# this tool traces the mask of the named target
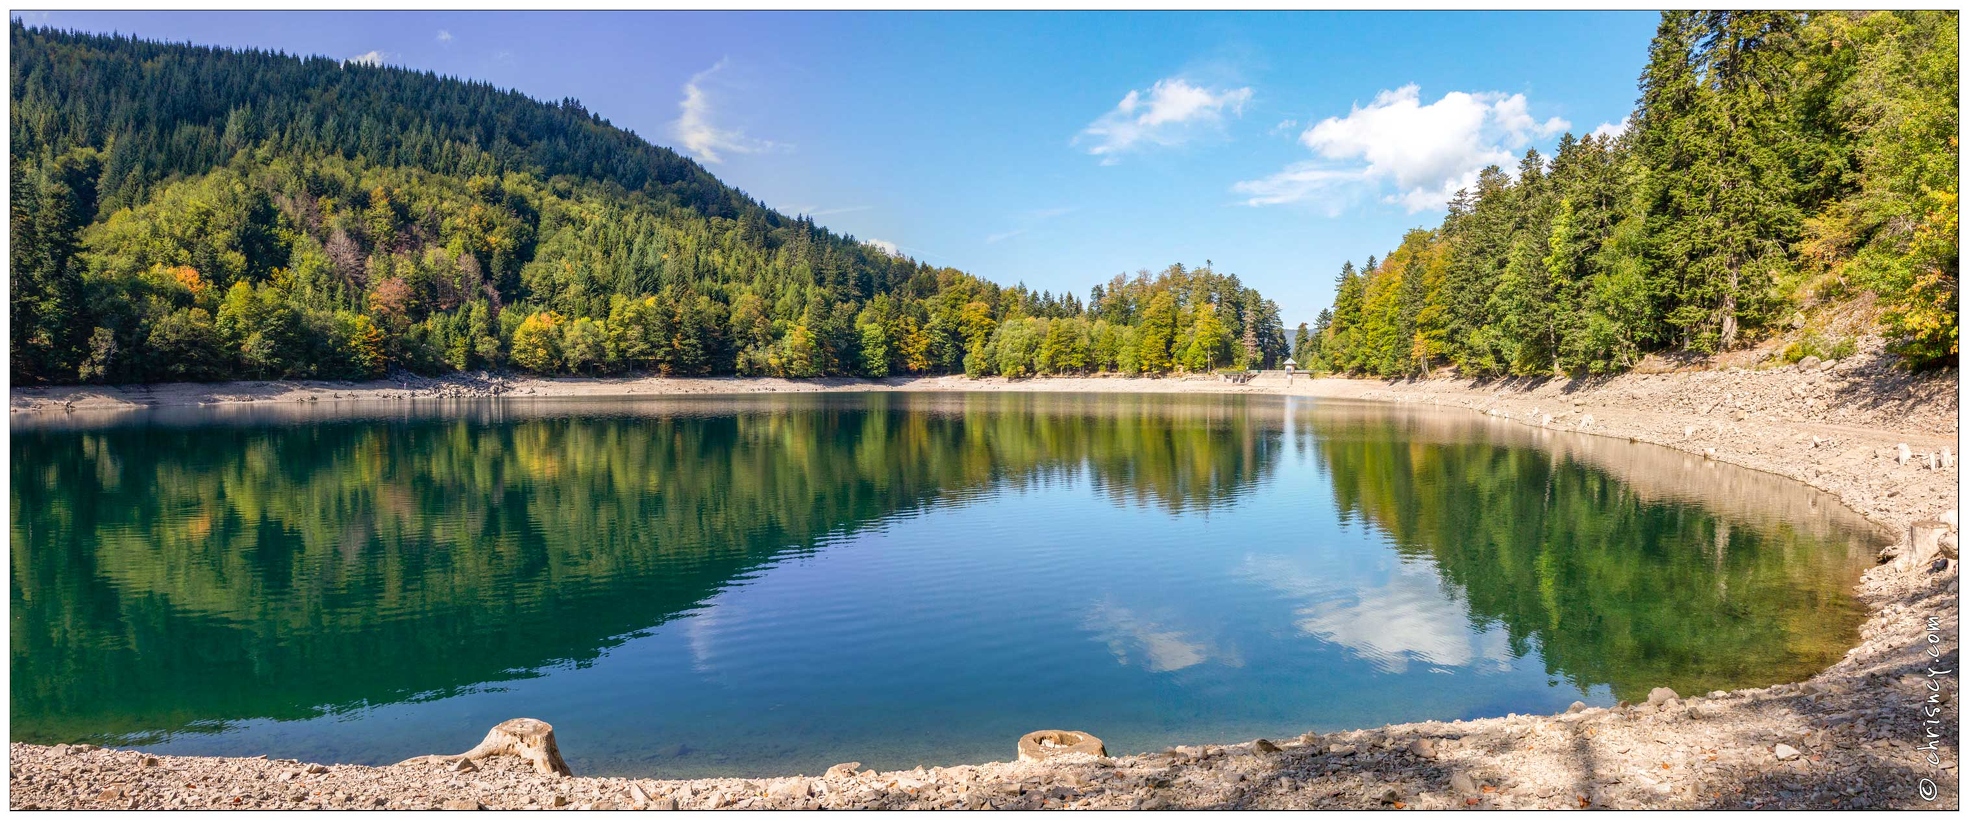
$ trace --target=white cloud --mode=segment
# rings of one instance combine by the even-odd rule
[[[1367,181],[1366,169],[1335,169],[1313,161],[1301,161],[1264,178],[1236,183],[1232,189],[1238,193],[1248,195],[1246,204],[1256,206],[1283,204],[1307,199],[1316,193],[1326,192],[1332,196],[1332,201],[1336,203],[1346,199],[1338,189]]]
[[[1590,135],[1604,139],[1617,137],[1628,131],[1631,124],[1631,116],[1624,117],[1619,123],[1603,123],[1592,131]]]
[[[1246,204],[1260,206],[1300,201],[1323,195],[1345,197],[1348,187],[1394,188],[1384,201],[1402,204],[1410,213],[1443,207],[1456,191],[1474,184],[1478,172],[1488,164],[1508,165],[1532,139],[1550,137],[1570,127],[1563,118],[1533,119],[1523,94],[1451,91],[1433,103],[1422,104],[1417,85],[1411,84],[1398,89],[1382,91],[1368,107],[1354,106],[1347,116],[1326,118],[1303,131],[1298,140],[1318,156],[1266,177],[1237,183],[1232,190],[1247,195]]]
[[[872,247],[892,257],[900,256],[899,249],[896,243],[881,239],[872,238],[862,241],[867,245]]]
[[[1104,165],[1118,163],[1118,155],[1140,146],[1168,146],[1183,143],[1197,126],[1219,124],[1225,108],[1238,117],[1254,92],[1248,87],[1220,90],[1194,85],[1180,78],[1165,78],[1157,82],[1145,93],[1131,89],[1115,108],[1094,121],[1075,137],[1074,144],[1090,143],[1087,153],[1101,157]]]
[[[452,34],[447,30],[440,29],[436,35],[436,40],[440,42],[447,43],[451,42],[453,38]]]
[[[1003,232],[991,234],[984,239],[987,244],[993,244],[1028,232],[1031,229],[1021,228]]]
[[[1139,666],[1151,672],[1173,672],[1211,661],[1232,667],[1243,667],[1243,657],[1234,647],[1224,648],[1194,630],[1173,628],[1108,601],[1103,601],[1090,608],[1085,625],[1100,636],[1120,664]]]
[[[356,64],[372,66],[381,66],[392,56],[388,53],[377,50],[373,50],[363,54],[348,58],[342,61],[343,65]]]
[[[712,67],[691,77],[683,88],[684,96],[680,103],[680,116],[672,125],[673,133],[688,151],[707,163],[722,163],[721,151],[742,154],[773,150],[781,146],[769,141],[749,137],[739,129],[721,129],[713,123],[712,102],[704,87],[705,80],[725,66],[727,61],[721,60]]]
[[[1513,660],[1505,630],[1473,622],[1463,590],[1446,584],[1431,563],[1399,562],[1379,585],[1350,587],[1283,556],[1248,556],[1241,575],[1300,601],[1294,611],[1294,626],[1306,635],[1348,648],[1384,672],[1402,673],[1412,661],[1443,668],[1462,667],[1508,669]]]

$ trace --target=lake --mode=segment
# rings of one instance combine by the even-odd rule
[[[373,764],[468,749],[496,722],[522,715],[551,721],[577,774],[659,776],[812,774],[851,759],[882,769],[1011,759],[1019,735],[1048,727],[1092,731],[1116,754],[1413,721],[1561,711],[1575,699],[1602,706],[1667,685],[1684,694],[1800,680],[1844,656],[1865,613],[1851,592],[1882,534],[1826,495],[1794,482],[1647,445],[1531,428],[1460,411],[1262,396],[870,393],[618,400],[503,400],[190,409],[18,419],[12,424],[11,735],[16,742],[96,742],[164,752]]]

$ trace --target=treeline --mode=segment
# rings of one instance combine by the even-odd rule
[[[1953,366],[1958,356],[1958,16],[1954,11],[1852,12],[1664,11],[1627,129],[1613,136],[1564,137],[1550,160],[1531,150],[1513,173],[1492,166],[1454,199],[1440,227],[1409,232],[1387,258],[1342,266],[1333,307],[1295,335],[1295,358],[1308,368],[1384,376],[1423,374],[1449,364],[1472,376],[1604,373],[1627,369],[1648,351],[1712,352],[1740,348],[1781,329],[1806,327],[1813,308],[1872,298],[1895,349],[1913,367]]]
[[[1229,275],[1178,266],[1096,287],[1088,299],[1008,287],[894,255],[772,210],[723,185],[691,161],[612,127],[571,101],[547,105],[486,86],[400,69],[27,28],[12,24],[12,374],[17,383],[374,377],[399,369],[422,373],[506,367],[546,374],[631,372],[807,376],[966,372],[971,374],[1160,373],[1276,363],[1289,353],[1276,306]]]

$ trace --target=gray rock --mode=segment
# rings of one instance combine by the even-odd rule
[[[1809,355],[1798,361],[1798,368],[1802,371],[1810,371],[1818,369],[1823,362],[1819,357]]]
[[[1577,701],[1577,700],[1568,707],[1566,712],[1571,713],[1576,713],[1588,709],[1588,706],[1582,701]]]
[[[844,762],[832,766],[825,772],[824,777],[831,779],[843,779],[852,777],[861,769],[861,762]]]
[[[1651,690],[1648,697],[1648,703],[1651,705],[1660,705],[1670,700],[1679,698],[1679,696],[1673,689],[1665,687],[1658,687]]]
[[[1450,780],[1451,789],[1460,797],[1468,798],[1481,796],[1480,787],[1469,775],[1462,772],[1453,773]]]
[[[1409,745],[1408,749],[1411,754],[1417,757],[1430,760],[1435,759],[1438,755],[1434,740],[1427,738],[1418,738]]]
[[[1267,739],[1260,738],[1253,742],[1253,751],[1256,753],[1266,754],[1280,752],[1280,747]]]
[[[1773,753],[1777,760],[1782,761],[1790,761],[1798,758],[1800,754],[1798,750],[1788,744],[1780,743],[1773,746]]]
[[[777,802],[789,802],[803,800],[809,797],[810,790],[808,783],[802,779],[791,779],[773,784],[767,791],[768,797]]]

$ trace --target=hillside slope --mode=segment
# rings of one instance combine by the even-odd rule
[[[31,28],[12,24],[12,374],[17,383],[375,376],[398,368],[425,373],[503,367],[543,373],[637,371],[815,376],[967,371],[977,373],[1154,372],[1276,360],[1287,353],[1276,307],[1229,275],[1174,266],[1159,276],[1115,280],[1088,300],[1006,287],[901,257],[771,210],[677,154],[616,128],[570,99],[550,104],[486,85],[396,68]]]

